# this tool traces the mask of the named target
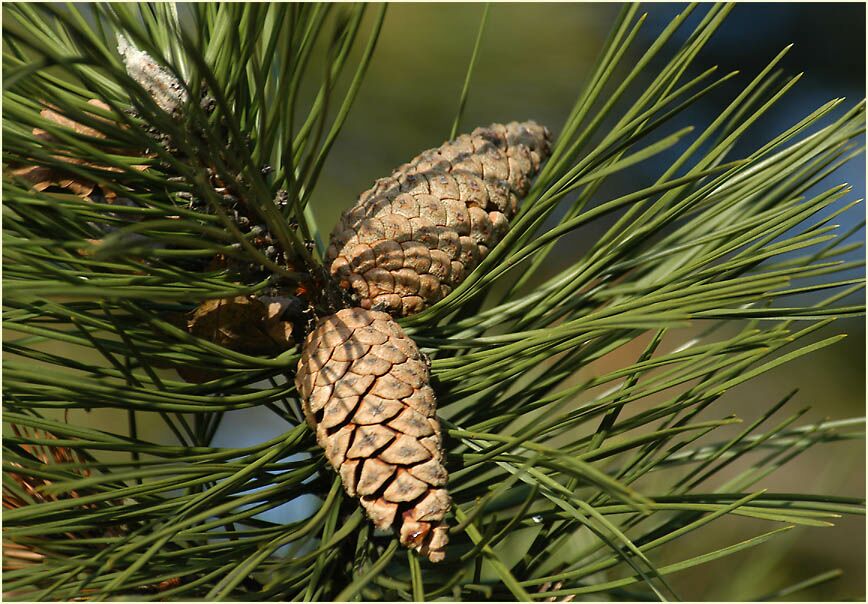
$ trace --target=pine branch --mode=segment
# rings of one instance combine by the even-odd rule
[[[360,93],[386,23],[385,7],[306,4],[87,5],[74,6],[14,4],[4,7],[4,423],[4,591],[9,599],[401,599],[468,598],[547,600],[600,592],[613,599],[676,597],[670,575],[757,547],[795,526],[820,529],[843,515],[864,515],[864,500],[821,493],[764,491],[764,479],[815,446],[864,439],[863,419],[804,420],[797,392],[758,405],[756,417],[734,418],[724,395],[750,389],[754,379],[839,342],[836,320],[862,316],[863,263],[848,260],[861,224],[841,234],[833,223],[859,203],[835,172],[862,151],[864,104],[832,99],[765,142],[751,139],[751,131],[799,81],[780,70],[784,49],[757,74],[694,73],[696,59],[732,7],[709,5],[679,49],[666,53],[696,7],[690,4],[646,49],[636,49],[645,18],[634,4],[623,9],[544,166],[506,236],[450,296],[400,323],[429,357],[444,429],[454,518],[447,559],[438,566],[398,550],[398,538],[373,531],[355,500],[346,496],[302,417],[293,379],[301,342],[315,316],[347,302],[322,265],[326,241],[314,219],[323,170]],[[262,406],[287,425],[283,434],[247,447],[217,447],[212,442],[226,412]],[[660,552],[725,518],[747,518],[777,525],[746,539],[664,563]],[[730,97],[710,123],[675,130],[676,121],[712,92]],[[310,500],[318,503],[288,525],[265,520],[262,513]],[[121,423],[100,430],[75,410],[120,411]],[[471,73],[480,54],[481,24],[460,97],[457,124],[470,95]],[[140,437],[139,425],[153,417],[165,426],[171,443]],[[782,597],[837,576],[825,571],[767,597]],[[576,254],[565,237],[597,232],[586,253]],[[608,199],[604,185],[617,179],[632,183],[629,192]],[[635,170],[662,156],[673,159],[656,175]],[[144,67],[170,82],[167,104]],[[753,150],[736,157],[745,139]]]

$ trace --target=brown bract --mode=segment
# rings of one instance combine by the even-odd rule
[[[197,307],[186,319],[186,329],[193,335],[237,352],[253,355],[269,355],[278,354],[294,346],[293,323],[282,318],[290,302],[287,298],[238,296],[230,298],[208,300]],[[189,382],[200,383],[221,377],[220,372],[185,367],[177,369],[180,376]]]
[[[85,498],[100,491],[86,487],[57,494],[45,489],[52,484],[40,470],[55,464],[84,464],[89,460],[79,450],[64,446],[45,444],[22,444],[18,445],[24,456],[30,458],[30,463],[23,465],[15,461],[7,462],[2,498],[3,509],[13,510],[33,505],[47,504],[63,500]],[[29,565],[42,563],[47,555],[34,546],[16,543],[4,537],[2,545],[2,567],[4,571],[19,569]],[[101,538],[120,535],[126,532],[125,525],[114,525],[101,530],[93,529],[65,532],[55,540],[70,539]],[[50,442],[58,440],[56,435],[45,431],[11,424],[12,432],[17,438],[39,440]],[[83,503],[78,507],[89,510],[104,510],[107,505],[120,505],[120,501],[93,503]],[[85,466],[68,470],[70,478],[87,478],[92,474]],[[16,488],[10,488],[14,482]]]
[[[326,259],[332,274],[343,287],[357,292],[362,308],[385,311],[398,316],[408,316],[422,310],[446,296],[470,274],[506,234],[520,198],[527,193],[532,179],[549,153],[549,131],[530,120],[524,123],[494,124],[425,151],[362,194],[354,206],[344,212],[332,233]]]
[[[32,463],[25,466],[14,461],[6,462],[9,467],[4,477],[10,484],[14,482],[18,488],[12,490],[4,480],[2,501],[4,509],[13,510],[29,506],[47,504],[64,500],[85,498],[103,493],[99,487],[85,487],[56,494],[46,489],[53,483],[40,471],[54,464],[85,464],[90,460],[77,449],[59,445],[22,443],[17,446],[30,458]],[[51,561],[52,553],[58,561],[56,550],[42,549],[37,545],[17,543],[4,535],[2,542],[2,568],[3,572],[19,570]],[[130,531],[127,524],[113,524],[101,529],[90,529],[53,535],[51,540],[56,547],[63,537],[70,540],[85,539],[103,539],[115,537],[121,538]],[[9,424],[16,437],[46,441],[55,441],[59,438],[52,433],[15,424]],[[157,584],[141,586],[134,590],[147,593],[163,591],[179,584],[180,578],[174,578]],[[125,501],[115,501],[79,504],[81,509],[104,511],[108,505],[119,506]],[[4,591],[1,595],[5,598],[21,600],[32,596],[32,592],[21,589],[17,591]],[[69,478],[86,478],[92,475],[87,467],[68,468]],[[83,593],[95,593],[96,590],[83,590]]]
[[[53,186],[60,188],[85,199],[90,199],[98,185],[103,184],[91,181],[70,170],[64,170],[58,167],[32,165],[19,167],[12,170],[12,174],[30,182],[32,190],[41,191]],[[79,134],[98,139],[106,139],[100,131],[68,118],[49,107],[39,113],[44,119],[54,122]],[[110,172],[122,173],[120,168],[102,165],[64,156],[54,156],[65,164],[93,167]],[[35,138],[45,142],[47,148],[56,140],[45,130],[35,128],[31,131]],[[101,186],[101,191],[106,200],[112,202],[118,195],[111,187]],[[108,111],[110,107],[98,99],[90,99],[87,104]],[[147,169],[147,165],[136,165],[131,168],[142,171]],[[104,117],[93,114],[94,118],[101,121],[108,122]],[[117,150],[105,149],[111,153]]]
[[[4,478],[9,480],[9,485],[4,481],[2,500],[3,508],[12,510],[35,504],[47,503],[61,499],[79,496],[78,492],[73,491],[63,496],[52,495],[41,489],[50,482],[38,476],[39,472],[33,472],[15,462],[7,462],[10,467]],[[2,569],[4,573],[21,569],[44,562],[46,556],[32,546],[15,542],[5,536],[2,541]],[[85,461],[76,450],[65,447],[56,447],[21,444],[21,449],[33,458],[33,462],[37,467],[53,463],[80,463]],[[32,432],[27,428],[12,424],[11,428],[16,436],[26,436],[49,440],[56,440],[54,435],[38,430]],[[100,536],[89,533],[65,533],[65,538],[76,539],[81,537]],[[20,597],[21,593],[4,591],[2,595],[9,598]],[[82,469],[75,473],[83,477],[89,476],[88,469]],[[9,488],[12,483],[16,483],[17,489]]]
[[[437,562],[444,559],[449,530],[444,520],[452,502],[445,488],[447,479],[440,426],[435,414],[435,396],[429,384],[429,369],[415,344],[387,313],[355,308],[342,310],[321,320],[305,341],[296,377],[296,386],[302,398],[304,412],[333,468],[338,472],[347,494],[358,499],[376,528],[397,530],[402,544]]]

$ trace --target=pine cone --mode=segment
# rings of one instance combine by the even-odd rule
[[[549,152],[550,133],[543,126],[530,122],[491,125],[424,152],[360,195],[357,203],[343,214],[332,234],[326,260],[332,273],[345,288],[354,290],[360,297],[362,307],[407,316],[420,311],[449,294],[485,257],[493,246],[503,238],[517,209],[518,199],[526,194],[532,178]]]
[[[358,498],[376,527],[382,529],[396,528],[403,545],[412,548],[436,562],[444,559],[448,528],[443,520],[452,503],[445,487],[447,480],[434,394],[429,384],[429,368],[415,344],[387,313],[354,308],[342,310],[322,320],[306,339],[296,378],[296,386],[302,398],[304,412],[331,464],[339,473],[347,494]]]

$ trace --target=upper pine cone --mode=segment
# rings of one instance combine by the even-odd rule
[[[398,530],[401,544],[413,548],[434,562],[444,559],[448,533],[444,519],[450,507],[440,428],[435,412],[436,401],[429,383],[429,370],[416,346],[389,314],[356,308],[342,310],[321,320],[305,341],[296,376],[296,386],[302,398],[304,412],[333,468],[338,471],[347,494],[358,498],[376,528]]]
[[[493,246],[503,238],[517,209],[518,199],[528,192],[530,181],[550,152],[550,134],[545,127],[530,121],[479,128],[437,148],[425,151],[362,194],[354,206],[343,213],[332,234],[326,260],[331,272],[344,288],[351,288],[360,296],[362,308],[386,311],[398,316],[407,316],[418,312],[449,294],[485,257]]]

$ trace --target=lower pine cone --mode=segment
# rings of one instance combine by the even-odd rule
[[[376,528],[397,530],[402,544],[437,562],[444,559],[449,530],[443,519],[452,505],[446,489],[447,475],[434,393],[429,384],[429,368],[415,344],[387,313],[353,308],[343,310],[321,320],[305,340],[296,378],[296,386],[302,398],[304,412],[333,468],[338,472],[347,494],[358,499]]]

